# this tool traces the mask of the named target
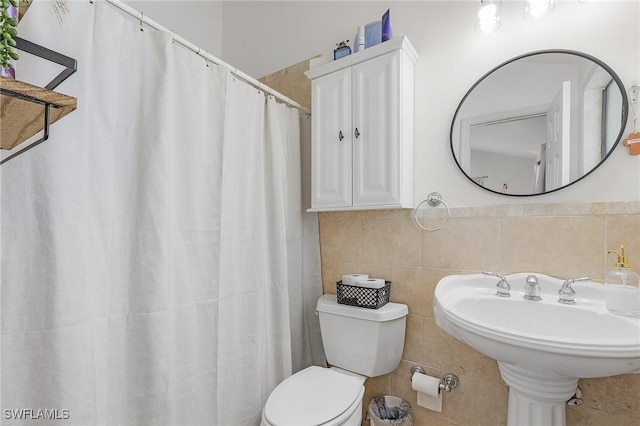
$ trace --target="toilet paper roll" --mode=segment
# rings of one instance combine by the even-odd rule
[[[419,373],[414,373],[412,377],[412,389],[417,391],[417,404],[432,411],[442,412],[442,394],[439,387],[441,379]]]
[[[370,288],[374,289],[378,289],[384,287],[386,283],[384,279],[376,278],[368,278],[366,279],[362,279],[357,281],[357,282],[353,284],[351,284],[356,286]]]
[[[361,280],[365,280],[369,278],[369,274],[348,274],[342,276],[342,283],[348,285],[355,285]]]

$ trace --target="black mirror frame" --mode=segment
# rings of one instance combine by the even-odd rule
[[[458,168],[470,182],[486,191],[505,196],[516,197],[527,197],[544,195],[564,189],[580,181],[588,176],[601,166],[613,152],[620,142],[624,133],[627,124],[628,116],[628,98],[627,93],[622,81],[612,68],[602,61],[586,53],[572,50],[560,49],[548,49],[529,52],[508,60],[493,68],[482,76],[466,93],[458,105],[455,112],[451,123],[450,136],[450,146],[452,155]],[[455,154],[453,136],[456,119],[464,102],[470,95],[476,87],[495,71],[517,60],[532,56],[553,53],[569,54],[582,57],[595,63],[607,71],[611,76],[619,88],[622,95],[622,124],[616,140],[609,151],[601,161],[588,172],[579,178],[561,187],[548,191],[531,194],[512,194],[499,192],[485,187],[474,180],[464,171]]]

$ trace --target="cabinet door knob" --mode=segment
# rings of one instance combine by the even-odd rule
[[[360,133],[358,129],[356,127],[355,130],[355,138],[357,139],[360,135]]]
[[[344,137],[342,133],[342,131],[339,131],[338,137],[340,142],[341,141],[345,138]]]

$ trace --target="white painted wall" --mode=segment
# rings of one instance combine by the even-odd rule
[[[352,2],[312,1],[226,1],[222,2],[202,1],[192,8],[178,6],[186,1],[145,1],[145,13],[165,26],[175,29],[177,33],[251,75],[259,77],[318,54],[331,55],[336,42],[353,38],[358,26],[379,18],[390,6],[393,32],[406,33],[421,57],[416,67],[415,184],[415,203],[419,202],[430,192],[439,191],[451,206],[559,202],[640,201],[640,156],[628,156],[628,149],[620,144],[607,162],[589,176],[571,187],[546,195],[521,198],[501,196],[484,191],[468,181],[458,169],[451,155],[449,137],[450,125],[457,105],[470,86],[487,71],[506,60],[532,50],[558,48],[582,51],[603,60],[617,72],[626,87],[640,80],[640,0],[622,1],[601,0],[582,3],[572,0],[557,0],[555,10],[541,21],[531,22],[522,19],[523,1],[504,0],[502,7],[502,27],[494,34],[481,36],[474,33],[475,1],[356,1]],[[158,12],[147,7],[157,2]],[[221,30],[222,45],[208,46],[219,42]],[[632,132],[630,119],[626,133]]]
[[[223,36],[222,9],[223,5],[222,1],[199,0],[122,0],[126,4],[139,11],[143,12],[146,17],[150,18],[206,51],[218,57],[223,58]]]
[[[357,26],[379,18],[390,6],[393,32],[406,33],[421,57],[416,67],[415,174],[415,203],[432,191],[439,191],[451,206],[460,206],[523,203],[560,202],[640,201],[640,156],[628,156],[628,148],[620,145],[606,163],[588,177],[570,187],[551,194],[525,198],[501,196],[484,191],[468,181],[458,169],[451,155],[449,138],[450,124],[459,101],[473,83],[495,65],[528,51],[553,48],[578,50],[600,58],[617,72],[627,87],[640,79],[640,1],[617,2],[601,1],[582,3],[575,1],[558,1],[554,12],[539,22],[530,22],[522,19],[523,1],[502,1],[502,27],[495,33],[484,37],[474,33],[475,2],[466,1],[320,2],[233,2],[224,3],[223,11],[224,23],[223,33],[225,60],[253,75],[260,76],[321,53],[330,56],[336,42],[347,38],[353,39]]]
[[[474,177],[488,176],[484,180],[484,187],[497,192],[503,192],[505,183],[507,188],[505,192],[515,194],[520,194],[532,192],[532,187],[535,176],[535,161],[529,158],[517,157],[487,152],[478,151],[473,153],[473,160],[470,175]]]

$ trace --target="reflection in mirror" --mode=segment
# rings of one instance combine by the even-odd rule
[[[455,113],[451,129],[451,147],[456,162],[465,175],[478,185],[493,192],[516,196],[535,195],[554,191],[576,182],[595,170],[611,153],[622,136],[627,119],[627,96],[621,81],[612,69],[597,59],[579,52],[562,50],[546,50],[519,56],[495,68],[480,79],[466,94]]]

